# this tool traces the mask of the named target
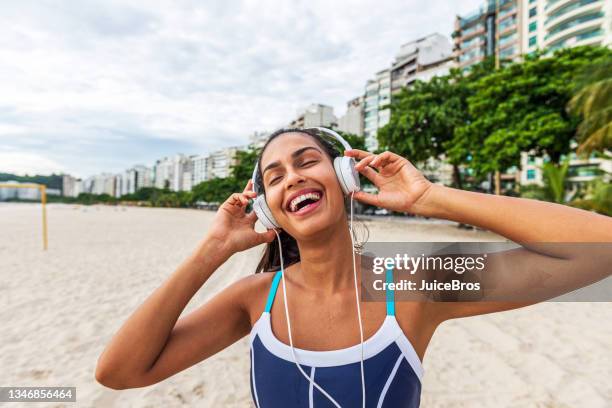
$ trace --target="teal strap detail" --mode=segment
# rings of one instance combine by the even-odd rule
[[[387,288],[386,293],[386,305],[387,315],[389,315],[394,316],[395,314],[394,291]],[[386,282],[389,283],[393,282],[393,273],[392,269],[387,269],[386,272]]]
[[[280,280],[282,276],[281,271],[277,271],[273,279],[268,297],[265,309],[265,312],[270,312],[278,286]]]

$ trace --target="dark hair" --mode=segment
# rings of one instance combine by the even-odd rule
[[[281,135],[288,133],[299,133],[307,135],[313,138],[316,142],[330,158],[333,162],[334,158],[341,155],[340,151],[321,133],[315,129],[286,128],[278,130],[272,133],[262,148],[257,159],[257,171],[255,177],[255,190],[261,194],[265,192],[261,171],[260,163],[263,153],[270,142]],[[254,273],[265,272],[272,272],[280,269],[280,254],[278,244],[276,237],[273,241],[267,244],[262,257]],[[279,234],[283,251],[283,259],[285,268],[300,261],[299,249],[295,238],[282,229]],[[354,232],[354,239],[357,249],[360,249],[364,242],[367,241],[368,230],[363,222],[359,222],[365,232],[365,239],[359,242]],[[350,210],[350,198],[345,196],[344,204],[347,214]]]

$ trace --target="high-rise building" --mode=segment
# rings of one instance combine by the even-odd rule
[[[175,174],[176,167],[175,164],[175,157],[164,157],[164,158],[157,160],[154,167],[154,187],[162,189],[167,188],[176,191],[174,187],[176,179]]]
[[[70,175],[63,175],[62,180],[62,195],[65,197],[77,197],[80,192],[80,180]]]
[[[374,77],[366,82],[365,93],[363,101],[363,131],[365,138],[366,148],[370,150],[376,150],[378,146],[377,136],[378,130],[389,122],[391,113],[387,106],[391,101],[393,93],[397,93],[403,88],[409,86],[418,80],[427,81],[434,76],[447,74],[450,69],[455,66],[454,57],[451,44],[446,37],[438,33],[434,33],[402,45],[390,68],[379,71]]]
[[[193,170],[192,179],[192,185],[195,186],[201,183],[210,179],[210,171],[209,167],[210,161],[208,155],[202,155],[198,156],[191,156]]]
[[[249,145],[250,145],[256,148],[262,148],[268,139],[270,135],[270,133],[266,131],[261,132],[255,131],[249,137]]]
[[[181,191],[185,190],[184,183],[184,173],[187,172],[191,175],[192,174],[190,158],[182,154],[178,154],[172,157],[165,157],[156,161],[154,168],[154,186],[157,188],[167,188],[173,191]],[[191,188],[190,184],[188,187]]]
[[[153,170],[150,168],[143,165],[137,165],[133,167],[135,172],[136,172],[136,176],[135,189],[136,190],[147,187],[153,187]]]
[[[102,173],[97,175],[96,175],[87,180],[88,182],[88,189],[90,193],[98,195],[103,194],[107,194],[111,196],[115,196],[115,175],[107,173]]]
[[[384,107],[390,103],[391,95],[391,78],[389,69],[385,69],[378,72],[374,78],[367,81],[366,86],[366,90],[364,100],[364,132],[366,148],[371,151],[378,148],[377,135],[378,129],[388,123],[390,119],[390,109]]]
[[[337,125],[337,119],[333,111],[333,107],[321,104],[314,103],[299,111],[297,116],[294,120],[290,122],[289,127],[294,128],[327,127],[332,127]]]
[[[171,187],[172,191],[190,191],[192,187],[193,164],[191,158],[181,154],[174,157],[174,163],[174,178]]]
[[[134,168],[125,170],[122,174],[120,186],[120,195],[124,195],[131,194],[135,193],[136,189],[136,185],[137,177],[136,170]]]
[[[364,96],[359,96],[347,102],[347,111],[338,121],[338,130],[348,133],[363,136],[364,132],[363,126],[364,124]]]
[[[445,75],[454,64],[451,44],[447,37],[437,33],[435,33],[419,39],[403,44],[400,49],[391,67],[391,94],[399,92],[403,88],[409,86],[417,80],[427,81],[432,77],[438,75]]]
[[[453,35],[454,41],[454,55],[459,67],[466,69],[487,57],[495,55],[497,46],[499,46],[499,58],[504,59],[516,59],[522,54],[521,39],[521,9],[525,0],[486,0],[483,6],[469,15],[456,17]]]
[[[521,17],[522,47],[523,53],[529,53],[539,49],[546,49],[553,51],[560,48],[584,45],[608,45],[612,43],[612,1],[608,0],[521,0]]]
[[[239,148],[235,147],[230,147],[221,149],[210,154],[209,163],[209,178],[224,178],[230,176],[231,172],[231,168],[236,164],[236,154]]]
[[[123,180],[124,174],[122,173],[120,174],[116,174],[114,177],[114,192],[115,192],[114,196],[117,198],[121,197],[123,194]]]

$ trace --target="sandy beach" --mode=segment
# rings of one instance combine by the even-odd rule
[[[30,406],[129,407],[250,407],[248,336],[210,358],[158,384],[145,388],[117,391],[105,388],[95,381],[94,374],[97,359],[110,338],[133,311],[178,265],[191,251],[207,229],[214,212],[192,210],[98,206],[48,205],[49,250],[42,251],[40,206],[35,204],[0,204],[0,319],[4,328],[0,344],[0,386],[76,386],[77,404],[39,404]],[[612,307],[609,303],[543,303],[518,310],[445,322],[434,335],[424,360],[423,407],[608,407],[612,399],[612,354],[610,350]],[[503,238],[488,232],[458,229],[453,223],[441,222],[384,220],[368,221],[371,241],[496,241]],[[253,273],[262,246],[235,255],[219,269],[194,297],[183,313],[188,313],[236,279]]]

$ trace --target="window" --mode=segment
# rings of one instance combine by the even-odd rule
[[[537,37],[535,36],[533,36],[529,38],[529,44],[530,48],[531,46],[535,46],[537,43]]]
[[[500,55],[501,58],[508,58],[515,54],[515,46],[513,45],[501,51],[499,55]]]
[[[528,155],[527,164],[531,165],[535,164],[535,156],[533,155]]]
[[[507,29],[511,27],[516,24],[516,17],[511,17],[513,18],[509,18],[502,21],[499,25],[498,31],[501,32],[503,32]]]
[[[537,12],[537,11],[536,7],[534,7],[529,10],[529,17],[533,17],[536,16]]]
[[[535,2],[537,0],[529,0],[529,4],[531,4]]]
[[[501,47],[502,47],[509,43],[513,41],[517,38],[517,34],[516,32],[509,35],[501,37],[499,41],[500,48]]]
[[[534,21],[529,24],[529,31],[530,33],[536,31],[537,27],[537,21]]]
[[[533,169],[528,169],[527,172],[527,179],[530,180],[536,179],[535,178],[535,170]]]

